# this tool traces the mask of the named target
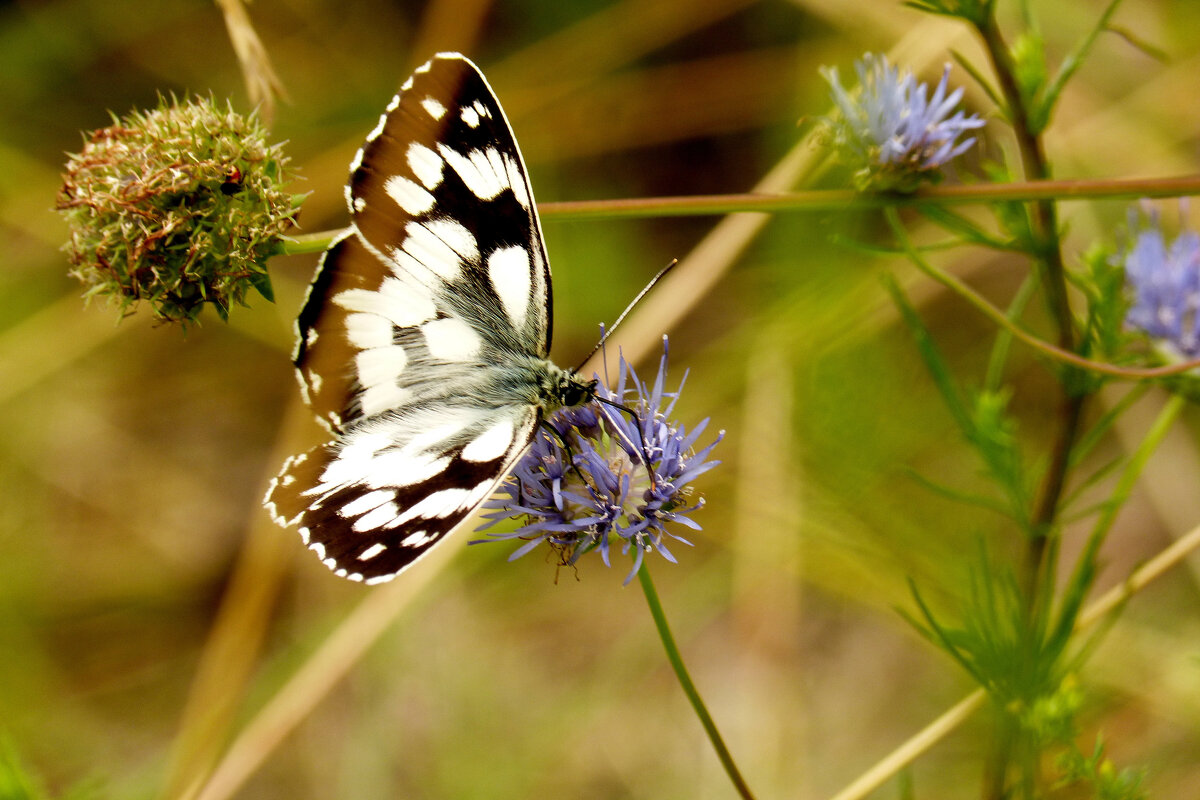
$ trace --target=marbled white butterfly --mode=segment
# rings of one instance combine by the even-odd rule
[[[279,525],[297,525],[305,542],[337,575],[373,584],[391,579],[442,540],[491,495],[529,444],[541,419],[556,409],[592,401],[596,384],[547,361],[551,337],[551,278],[534,201],[517,144],[498,101],[478,68],[461,54],[439,54],[409,77],[353,160],[346,192],[352,226],[324,253],[297,322],[299,337],[294,359],[306,401],[333,436],[327,444],[288,459],[264,500]]]

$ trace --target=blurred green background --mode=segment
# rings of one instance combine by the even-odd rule
[[[183,334],[139,314],[120,322],[101,302],[85,309],[60,249],[66,230],[52,209],[65,152],[80,149],[80,133],[167,93],[208,93],[250,107],[219,7],[199,0],[29,0],[0,5],[0,485],[0,734],[55,796],[83,782],[99,797],[171,796],[245,724],[372,590],[337,580],[259,507],[267,481],[306,435],[289,359],[291,324],[316,257],[277,258],[271,265],[278,298]],[[887,271],[903,282],[959,370],[980,377],[994,332],[961,302],[916,277],[908,265],[838,245],[834,236],[875,241],[882,228],[876,215],[782,214],[742,244],[714,218],[543,222],[555,278],[555,359],[574,365],[648,277],[672,258],[692,256],[654,301],[682,313],[670,328],[674,374],[692,371],[677,415],[729,432],[716,452],[725,464],[699,482],[709,504],[679,566],[650,562],[668,613],[698,685],[758,797],[828,797],[972,688],[955,666],[916,636],[893,607],[910,607],[906,578],[947,604],[960,592],[975,540],[1017,549],[1001,520],[929,493],[909,471],[978,491],[983,487],[877,277]],[[956,24],[923,16],[892,0],[338,1],[257,0],[248,10],[287,93],[273,121],[311,195],[299,219],[309,233],[346,224],[342,190],[350,158],[407,72],[440,49],[464,49],[484,69],[512,119],[539,201],[748,191],[807,136],[799,155],[820,163],[814,120],[829,109],[819,64],[850,66],[865,50],[884,51],[934,81],[953,47],[979,63],[977,47]],[[239,798],[446,797],[700,798],[733,796],[663,657],[637,586],[621,588],[626,563],[559,571],[536,553],[509,565],[507,545],[468,547],[462,533],[407,599],[394,590],[360,615],[385,627],[379,640],[251,773]],[[1058,177],[1153,177],[1198,171],[1200,6],[1191,0],[1126,0],[1116,23],[1164,52],[1161,62],[1108,34],[1068,90],[1047,140]],[[1085,673],[1087,737],[1101,729],[1118,765],[1146,766],[1154,797],[1195,798],[1200,781],[1200,563],[1192,560],[1133,600]],[[1200,461],[1193,413],[1156,457],[1108,543],[1102,589],[1200,522]],[[937,746],[910,773],[917,796],[976,797],[988,741],[981,716]],[[1053,385],[1043,367],[1018,347],[1009,372],[1030,460],[1043,458]],[[1000,303],[1012,297],[1026,264],[958,250],[941,263]],[[1100,0],[1034,1],[1052,57],[1061,57],[1104,7]],[[1066,203],[1069,255],[1113,234],[1126,218],[1124,202]],[[1151,394],[1094,456],[1096,466],[1134,447],[1162,397]],[[1064,549],[1076,548],[1104,484],[1081,498]],[[984,156],[1012,149],[1001,121],[990,119]],[[663,331],[657,310],[630,334],[651,347]],[[845,173],[811,168],[802,186],[842,186]],[[1096,415],[1125,391],[1116,386],[1092,408]],[[686,289],[710,279],[715,286],[693,301]],[[986,100],[971,86],[967,101],[986,114]]]

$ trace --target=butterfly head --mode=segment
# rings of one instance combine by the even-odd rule
[[[582,405],[593,400],[596,394],[597,380],[593,379],[586,381],[581,380],[573,373],[563,385],[561,397],[563,406],[570,407]]]
[[[594,400],[598,383],[596,379],[585,380],[577,372],[562,369],[547,363],[550,368],[547,372],[542,388],[541,395],[543,413],[547,416],[560,408],[581,406]]]

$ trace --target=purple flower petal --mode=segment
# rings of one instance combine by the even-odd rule
[[[665,528],[668,522],[699,530],[699,526],[685,515],[702,507],[702,498],[691,504],[689,482],[718,463],[707,458],[724,433],[697,452],[692,449],[709,423],[707,418],[689,430],[669,420],[681,391],[666,391],[668,342],[664,336],[664,350],[653,382],[644,382],[621,356],[614,389],[598,388],[598,396],[633,410],[633,415],[599,403],[562,410],[547,421],[558,436],[539,429],[528,452],[513,469],[513,475],[485,505],[488,510],[480,530],[487,530],[506,517],[524,523],[514,532],[488,532],[486,539],[470,542],[524,540],[512,558],[519,557],[545,543],[557,552],[561,564],[572,564],[585,553],[596,550],[607,566],[613,537],[621,542],[622,552],[633,556],[635,569],[625,580],[631,580],[646,551],[653,550],[672,563],[677,559],[663,543],[666,537],[690,546],[690,542]],[[570,453],[563,450],[563,442],[569,443]]]

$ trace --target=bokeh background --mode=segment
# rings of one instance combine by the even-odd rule
[[[299,721],[274,747],[256,739],[238,751],[254,761],[235,797],[730,798],[732,793],[662,656],[640,592],[594,558],[572,573],[534,554],[509,564],[507,544],[467,547],[464,533],[406,588],[371,590],[338,580],[265,516],[259,499],[283,457],[310,439],[290,366],[291,324],[316,257],[277,258],[271,266],[278,298],[184,332],[83,302],[60,249],[66,228],[52,210],[64,156],[114,113],[155,104],[158,93],[210,93],[248,111],[250,104],[219,8],[197,0],[14,0],[0,4],[0,711],[0,737],[54,797],[75,788],[96,797],[177,797],[300,669],[332,684],[312,709],[286,699],[272,708]],[[676,547],[681,564],[650,563],[691,671],[751,785],[761,797],[828,797],[973,688],[901,619],[910,578],[948,607],[961,592],[974,542],[1017,548],[1000,519],[928,492],[911,471],[976,490],[983,486],[878,278],[887,271],[906,286],[958,370],[980,377],[994,333],[976,314],[900,262],[844,244],[880,239],[877,215],[821,212],[752,219],[543,220],[555,278],[555,358],[574,365],[645,280],[673,257],[686,260],[625,337],[631,352],[648,352],[669,331],[675,375],[691,370],[678,415],[726,431],[719,468],[700,481],[708,503],[694,548]],[[277,107],[272,129],[302,172],[305,232],[346,224],[341,188],[353,152],[407,72],[439,49],[464,49],[482,66],[505,106],[527,159],[538,201],[749,191],[775,168],[802,187],[844,186],[846,173],[826,166],[814,122],[830,105],[818,68],[880,50],[935,81],[952,48],[981,63],[962,27],[883,0],[431,0],[427,2],[259,0],[248,9],[289,98]],[[1200,6],[1190,0],[1126,0],[1115,23],[1163,52],[1158,61],[1109,33],[1068,90],[1047,141],[1059,177],[1153,177],[1198,171]],[[1195,798],[1200,780],[1200,567],[1193,560],[1143,592],[1124,611],[1080,679],[1089,688],[1085,741],[1101,730],[1118,765],[1145,766],[1154,797]],[[1200,522],[1197,419],[1189,413],[1155,458],[1108,542],[1101,589]],[[988,745],[983,715],[938,745],[906,775],[917,796],[975,797]],[[1030,462],[1043,458],[1054,387],[1042,365],[1018,348],[1009,369]],[[1061,57],[1103,9],[1100,0],[1033,0],[1052,58]],[[985,253],[956,251],[941,263],[1001,303],[1012,295],[1027,265]],[[1066,203],[1069,256],[1097,240],[1118,242],[1125,202]],[[1151,394],[1099,450],[1093,467],[1134,447],[1162,396]],[[1105,483],[1080,497],[1065,549],[1075,547]],[[1002,122],[991,118],[980,156],[997,158],[1010,148]],[[1123,394],[1117,386],[1095,403],[1094,415]],[[987,115],[987,101],[971,86],[967,101]],[[335,630],[349,642],[320,649]]]

